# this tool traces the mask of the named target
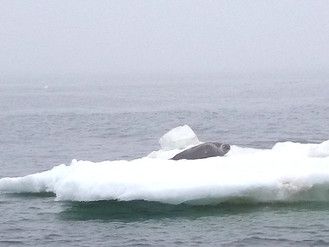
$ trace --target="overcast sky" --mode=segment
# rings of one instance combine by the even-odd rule
[[[94,1],[14,0],[0,0],[0,74],[60,74],[71,73],[82,74],[86,73],[97,74],[195,74],[256,73],[321,73],[329,71],[329,1],[308,0],[274,1],[259,0],[201,1],[182,0],[168,1],[125,1],[121,0],[113,1]]]

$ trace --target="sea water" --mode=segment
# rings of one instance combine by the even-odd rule
[[[291,80],[248,79],[232,80],[215,78],[211,79],[151,80],[95,79],[86,80],[56,78],[46,79],[3,79],[0,84],[0,224],[0,245],[96,246],[166,246],[171,245],[194,246],[226,245],[231,246],[270,245],[292,246],[329,245],[329,124],[329,82],[324,80],[298,79]],[[217,141],[231,144],[231,150],[226,156],[192,161],[173,161],[168,159],[178,152],[204,141]],[[176,126],[182,126],[178,132]]]

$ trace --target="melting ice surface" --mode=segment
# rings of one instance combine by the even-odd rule
[[[216,157],[199,160],[183,160],[175,161],[167,159],[187,148],[200,143],[192,129],[186,125],[171,130],[160,139],[161,149],[153,152],[146,157],[141,158],[130,161],[107,161],[96,163],[88,161],[79,161],[73,160],[70,165],[59,165],[47,171],[16,178],[0,178],[0,193],[40,192],[54,192],[57,200],[89,201],[100,200],[140,200],[155,201],[174,204],[186,203],[191,204],[212,204],[239,199],[246,199],[258,202],[289,201],[329,201],[329,140],[319,144],[304,144],[288,142],[278,143],[271,149],[255,149],[232,146],[230,151],[225,157]]]

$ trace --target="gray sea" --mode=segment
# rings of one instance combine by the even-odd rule
[[[220,141],[245,147],[270,148],[277,142],[290,141],[305,143],[318,143],[329,140],[329,81],[324,79],[221,79],[217,78],[133,79],[96,79],[54,78],[32,78],[0,79],[0,178],[22,176],[48,170],[59,164],[70,164],[72,159],[93,161],[118,160],[130,160],[145,156],[152,151],[159,149],[158,139],[169,130],[180,125],[189,124],[202,141]],[[307,202],[253,203],[243,202],[204,206],[174,205],[156,202],[139,201],[95,201],[87,202],[57,201],[53,193],[0,193],[0,246],[290,246],[329,246],[329,202]]]

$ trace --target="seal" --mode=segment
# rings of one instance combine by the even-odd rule
[[[224,144],[216,142],[207,142],[202,144],[201,144],[185,150],[175,155],[171,160],[175,160],[188,159],[186,160],[202,159],[212,157],[220,156],[224,156],[230,149],[230,145],[228,144]]]

